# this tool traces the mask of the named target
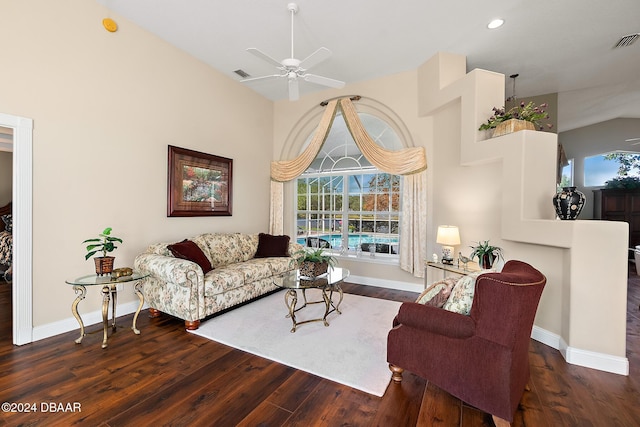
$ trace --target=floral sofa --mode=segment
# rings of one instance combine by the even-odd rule
[[[146,251],[135,258],[134,269],[151,274],[143,280],[143,293],[152,317],[158,316],[163,312],[184,320],[187,329],[198,329],[201,320],[213,314],[269,293],[277,288],[272,277],[297,268],[297,261],[291,255],[304,248],[300,245],[290,241],[289,236],[273,236],[265,234],[219,233],[206,233],[174,244],[160,243],[149,246]]]

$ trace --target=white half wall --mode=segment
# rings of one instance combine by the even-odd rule
[[[464,236],[474,236],[473,240],[491,238],[493,243],[504,246],[507,258],[528,261],[545,274],[548,280],[536,319],[537,331],[545,331],[543,335],[558,335],[557,346],[568,362],[627,375],[626,342],[627,254],[628,224],[621,222],[593,221],[556,221],[551,199],[555,191],[555,177],[557,138],[555,134],[531,131],[523,131],[492,139],[477,128],[487,119],[492,107],[504,105],[504,75],[477,69],[466,74],[465,57],[458,55],[441,53],[426,62],[418,71],[418,111],[421,116],[432,117],[434,124],[434,154],[440,154],[432,162],[437,164],[432,173],[433,188],[449,190],[438,193],[439,202],[434,208],[435,221],[453,218]],[[481,204],[490,206],[493,216],[475,208]],[[467,185],[462,186],[460,176],[465,176]],[[468,242],[469,237],[463,237],[463,248]]]

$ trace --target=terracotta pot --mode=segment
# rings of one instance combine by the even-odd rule
[[[96,257],[94,258],[96,274],[101,276],[105,274],[110,274],[113,270],[114,261],[115,257],[108,256],[106,257]]]

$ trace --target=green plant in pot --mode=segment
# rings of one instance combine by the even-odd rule
[[[316,277],[322,275],[328,271],[329,266],[334,266],[338,263],[334,256],[324,253],[324,248],[314,248],[312,249],[306,249],[298,251],[294,255],[297,261],[301,276],[310,277]]]
[[[107,227],[100,233],[98,238],[94,238],[88,239],[82,242],[84,244],[89,243],[86,247],[87,253],[84,258],[87,260],[97,253],[102,252],[102,256],[96,257],[94,259],[96,271],[97,275],[109,274],[113,271],[114,257],[106,255],[117,248],[116,242],[123,243],[122,239],[111,235],[112,227]]]
[[[489,245],[489,240],[485,240],[484,242],[477,242],[477,245],[474,246],[470,246],[472,250],[470,257],[471,259],[478,258],[478,262],[482,269],[491,269],[496,260],[503,258],[502,253],[502,248],[495,246]]]

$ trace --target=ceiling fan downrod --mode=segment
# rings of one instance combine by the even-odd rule
[[[294,16],[298,11],[299,9],[297,4],[295,3],[290,3],[286,6],[291,13],[291,54],[290,58],[295,58],[294,53]]]

